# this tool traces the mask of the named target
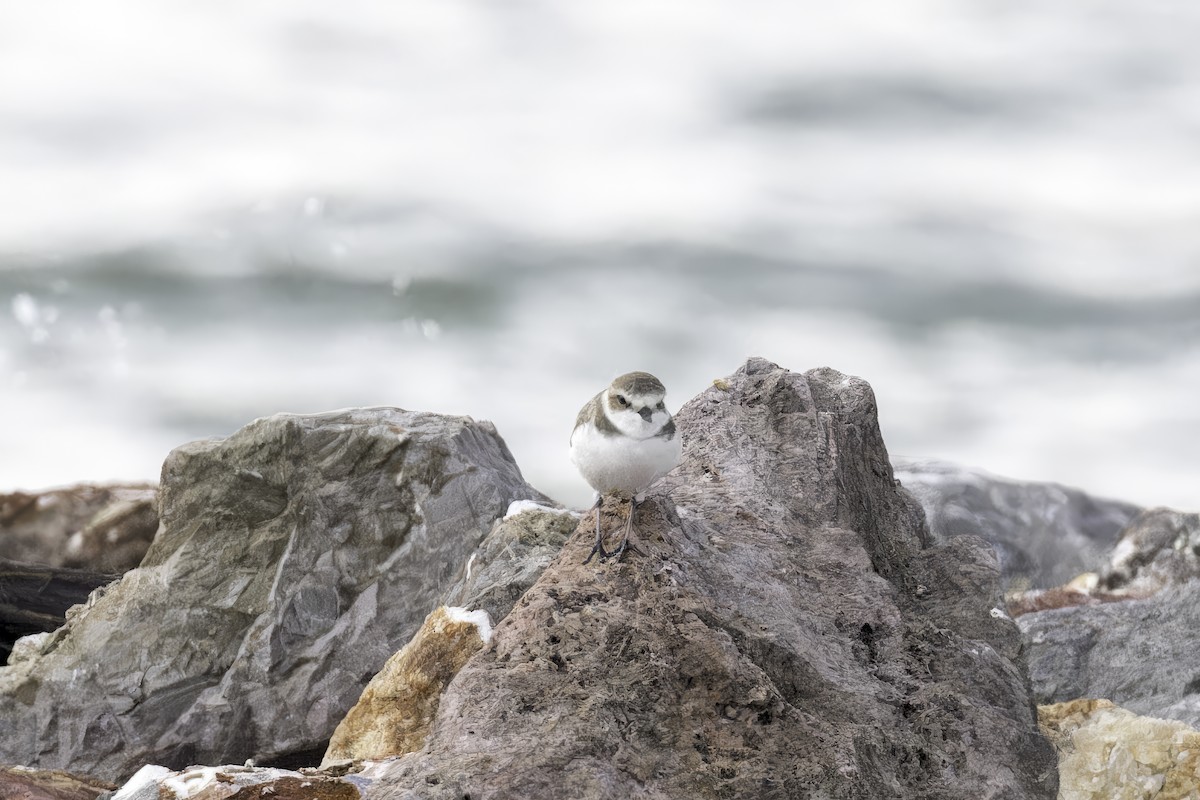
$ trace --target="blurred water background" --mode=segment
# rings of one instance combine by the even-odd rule
[[[675,408],[755,353],[797,370],[828,364],[871,381],[891,453],[946,458],[1019,478],[1056,480],[1132,501],[1197,509],[1200,464],[1200,7],[1180,2],[982,0],[974,3],[610,2],[203,3],[115,0],[101,4],[2,4],[0,32],[0,491],[91,480],[155,478],[167,451],[188,439],[227,434],[260,415],[378,404],[469,415],[495,421],[532,483],[562,501],[583,506],[591,494],[566,459],[566,442],[578,407],[618,373],[643,368],[663,378]]]

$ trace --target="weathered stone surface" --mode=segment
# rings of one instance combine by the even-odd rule
[[[1008,610],[1015,616],[1035,611],[1147,598],[1169,586],[1178,586],[1200,577],[1200,514],[1183,513],[1163,508],[1140,512],[1120,534],[1119,540],[1098,572],[1083,573],[1064,585],[1046,589],[1009,593]]]
[[[1088,573],[1061,587],[1010,596],[1009,609],[1017,616],[1028,645],[1032,685],[1038,702],[1053,703],[1084,697],[1107,698],[1138,713],[1181,720],[1194,726],[1200,724],[1200,667],[1196,667],[1200,645],[1200,515],[1155,508],[1138,514],[1130,523],[1097,573]]]
[[[1060,758],[1060,800],[1193,800],[1200,796],[1200,731],[1180,723],[1136,715],[1105,700],[1081,699],[1070,702],[1039,707],[1039,723],[1058,749]]]
[[[313,770],[298,772],[280,769],[228,765],[215,767],[194,767],[179,771],[171,771],[155,766],[144,767],[116,792],[111,800],[361,800],[361,794],[355,783]]]
[[[1179,585],[1200,577],[1200,514],[1180,512],[1158,507],[1138,514],[1122,532],[1120,538],[1100,576],[1099,583],[1105,590],[1121,592],[1133,597],[1147,597],[1170,585]]]
[[[345,760],[379,759],[411,752],[423,746],[446,685],[468,660],[491,639],[491,622],[485,612],[442,606],[430,613],[412,640],[388,660],[381,671],[372,678],[359,700],[334,731],[322,765]]]
[[[495,526],[468,560],[466,567],[447,590],[443,601],[446,605],[485,610],[493,621],[503,619],[526,591],[534,584],[541,573],[557,556],[578,522],[578,513],[518,502]]]
[[[1055,703],[1081,698],[1106,698],[1137,713],[1180,720],[1195,727],[1200,725],[1200,580],[1169,587],[1148,598],[1027,613],[1017,619],[1028,645],[1029,668],[1034,695],[1039,703]]]
[[[174,451],[164,465],[161,489],[162,530],[140,566],[95,596],[40,646],[40,652],[0,671],[0,718],[11,723],[0,730],[0,762],[60,767],[116,780],[146,764],[239,763],[252,756],[262,763],[316,763],[335,726],[389,656],[407,642],[488,531],[514,500],[541,497],[525,483],[504,444],[490,423],[390,409],[364,409],[310,416],[278,415],[255,422],[227,439],[191,443]]]
[[[469,656],[484,645],[472,625],[450,624],[442,606],[433,612],[411,641],[395,655],[371,681],[360,700],[339,725],[322,762],[323,768],[341,762],[383,758],[416,750],[424,741],[446,683],[455,675]],[[474,609],[491,620],[503,618],[559,553],[577,523],[579,514],[526,501],[515,502],[466,562],[464,569],[446,591],[445,601],[461,609]]]
[[[99,573],[120,573],[138,565],[153,539],[158,527],[155,487],[143,484],[102,486],[84,484],[36,493],[19,492],[0,495],[0,558],[59,567],[79,568]]]
[[[375,766],[367,798],[623,798],[796,797],[1051,798],[1057,785],[1055,752],[1038,730],[1021,669],[1018,632],[1000,608],[998,567],[989,545],[971,536],[923,550],[924,518],[915,501],[894,485],[869,385],[831,370],[794,374],[755,358],[740,371],[690,402],[676,418],[685,445],[683,465],[639,509],[635,551],[620,563],[582,564],[591,542],[591,518],[494,631],[494,645],[471,658],[448,686],[423,750]],[[609,510],[604,524],[618,526],[621,515]]]
[[[1124,526],[1141,510],[1133,504],[1094,497],[1078,490],[1051,483],[1024,482],[1006,479],[980,471],[940,461],[894,458],[895,476],[923,505],[934,542],[965,534],[982,536],[998,550],[1005,587],[1016,590],[1053,587],[1064,584],[1081,573],[1100,570]]]
[[[0,767],[0,800],[94,800],[100,795],[115,789],[114,785],[61,771],[51,771],[35,770],[19,767]]]

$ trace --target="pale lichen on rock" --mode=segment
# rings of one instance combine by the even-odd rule
[[[1200,731],[1180,722],[1137,715],[1106,700],[1079,699],[1039,707],[1040,725],[1059,750],[1060,789],[1059,800],[1193,800],[1200,796]]]
[[[445,687],[471,656],[490,641],[492,634],[491,622],[486,612],[443,606],[431,612],[412,640],[391,657],[365,688],[361,697],[335,730],[322,763],[327,764],[347,759],[356,760],[378,759],[406,754],[423,746]]]

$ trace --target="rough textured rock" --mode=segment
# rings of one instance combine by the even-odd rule
[[[519,502],[498,522],[469,559],[463,571],[448,588],[443,601],[446,605],[485,610],[493,621],[503,619],[544,570],[558,555],[579,520],[579,515],[569,511]]]
[[[0,767],[0,800],[95,800],[98,796],[114,789],[114,785],[60,771],[46,771],[15,767]]]
[[[937,461],[894,458],[895,476],[923,505],[934,542],[965,534],[982,536],[997,548],[1006,587],[1017,590],[1052,587],[1064,584],[1081,573],[1096,571],[1104,564],[1123,527],[1136,515],[1140,508],[1129,503],[1093,497],[1081,491],[1054,484],[1009,480],[981,471]]]
[[[1200,645],[1200,515],[1153,508],[1134,517],[1102,567],[1062,587],[1011,596],[1008,608],[1016,615],[1028,644],[1032,686],[1039,703],[1061,702],[1083,697],[1107,698],[1138,713],[1181,720],[1193,726],[1200,725],[1200,666],[1196,666]]]
[[[313,770],[299,772],[277,769],[227,765],[218,767],[195,767],[180,771],[170,771],[153,765],[140,770],[113,796],[112,800],[361,800],[361,793],[352,779],[345,780]]]
[[[323,764],[344,760],[378,759],[412,752],[423,746],[446,684],[456,675],[466,661],[486,644],[491,635],[491,623],[485,612],[442,606],[430,613],[412,640],[388,660],[381,671],[372,678],[359,700],[334,731]]]
[[[623,562],[582,565],[591,543],[591,518],[494,631],[494,644],[469,660],[447,688],[424,750],[379,765],[365,794],[370,798],[626,798],[795,797],[1052,798],[1057,786],[1055,753],[1038,729],[1021,669],[1018,631],[1000,609],[999,578],[993,550],[979,538],[965,537],[922,550],[923,515],[914,500],[896,487],[877,424],[873,394],[865,382],[825,369],[797,375],[757,359],[690,402],[676,418],[685,445],[683,465],[639,509],[634,551]],[[604,524],[617,527],[621,515],[611,510]]]
[[[444,615],[445,605],[434,611],[409,643],[399,651],[371,681],[360,700],[339,725],[322,762],[323,766],[346,760],[376,759],[411,752],[424,742],[445,686],[470,656],[484,644],[472,625],[451,621]],[[503,619],[559,552],[578,522],[578,513],[518,500],[470,556],[459,576],[446,591],[445,601],[460,609],[475,609],[475,614],[486,614],[488,620]]]
[[[1105,700],[1082,699],[1070,702],[1039,707],[1039,718],[1043,729],[1060,751],[1060,800],[1193,800],[1200,796],[1200,731],[1177,722],[1138,716]]]
[[[138,565],[153,539],[158,527],[155,487],[143,484],[106,486],[78,485],[37,493],[17,492],[0,496],[0,558],[59,567],[80,568],[99,573],[120,573]]]
[[[1200,727],[1200,600],[1200,581],[1168,587],[1151,597],[1028,613],[1017,619],[1028,645],[1029,669],[1034,695],[1039,703],[1055,703],[1081,698],[1106,698],[1139,714],[1179,720]]]
[[[0,717],[12,723],[0,730],[0,762],[59,767],[116,780],[146,764],[240,763],[250,756],[265,764],[316,763],[337,723],[389,656],[407,642],[480,541],[514,500],[540,497],[524,480],[493,426],[466,419],[380,408],[307,416],[277,415],[251,424],[227,439],[193,443],[174,450],[164,465],[161,487],[162,528],[141,566],[97,594],[41,645],[38,653],[0,671]]]
[[[1110,591],[1118,591],[1134,597],[1147,597],[1169,585],[1179,585],[1200,577],[1200,514],[1179,512],[1163,508],[1141,512],[1122,532],[1120,538],[1099,578],[1099,585]]]
[[[5,664],[16,640],[27,635],[55,630],[65,622],[65,614],[70,607],[84,602],[93,590],[114,580],[119,576],[0,559],[0,667]]]
[[[1035,611],[1147,598],[1169,586],[1179,586],[1200,577],[1200,514],[1190,514],[1159,508],[1139,513],[1121,533],[1119,540],[1098,572],[1083,573],[1064,585],[1047,589],[1009,593],[1008,610],[1015,616]]]

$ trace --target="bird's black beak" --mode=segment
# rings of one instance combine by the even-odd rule
[[[650,407],[643,407],[638,413],[646,422],[650,422],[652,418],[654,409]]]

